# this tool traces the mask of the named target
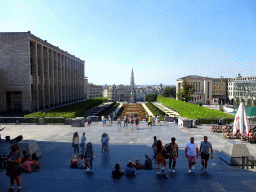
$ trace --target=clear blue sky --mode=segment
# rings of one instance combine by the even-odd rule
[[[110,1],[83,0],[0,0],[0,6],[1,32],[24,32],[28,31],[37,36],[84,60],[85,60],[85,76],[89,76],[89,82],[96,84],[129,84],[132,66],[134,68],[135,84],[175,84],[175,79],[188,75],[196,75],[212,77],[235,77],[239,72],[244,76],[255,75],[256,35],[256,0],[180,0],[170,1],[158,0],[138,1],[130,0],[122,1],[108,0]]]

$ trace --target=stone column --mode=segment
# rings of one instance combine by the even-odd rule
[[[39,84],[38,86],[39,88],[39,107],[40,109],[44,109],[45,107],[45,101],[44,86],[45,82],[44,84],[44,68],[43,51],[43,45],[41,44],[37,46],[38,65]]]
[[[32,91],[31,89],[32,96],[32,100],[34,104],[34,108],[35,110],[39,110],[39,105],[38,88],[38,68],[37,51],[37,43],[35,42],[31,42],[31,59],[32,75],[32,80],[33,78],[32,87]]]
[[[55,101],[55,105],[59,105],[59,99],[58,84],[58,57],[57,52],[53,52],[54,60],[54,85]]]
[[[50,50],[49,53],[49,63],[50,79],[50,95],[51,107],[54,106],[55,106],[55,98],[54,83],[54,61],[53,50]]]
[[[60,53],[58,53],[58,82],[59,96],[59,104],[62,104],[63,103],[62,98],[62,57]]]
[[[45,84],[44,84],[45,104],[46,107],[50,107],[50,85],[49,68],[49,49],[46,47],[44,47],[43,50],[44,66],[44,78]]]

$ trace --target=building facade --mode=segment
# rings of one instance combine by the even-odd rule
[[[176,99],[179,99],[177,98],[178,92],[181,88],[182,90],[182,81],[185,80],[190,84],[193,84],[195,88],[195,92],[191,95],[192,99],[190,102],[196,104],[201,103],[206,105],[211,104],[216,104],[220,103],[224,104],[226,103],[227,93],[227,79],[222,78],[224,77],[218,78],[212,78],[193,75],[191,75],[176,80]]]
[[[84,61],[72,55],[33,35],[29,32],[19,32],[17,33],[0,33],[0,110],[4,112],[7,111],[17,111],[30,112],[55,106],[83,99],[85,98],[84,83]]]
[[[103,89],[102,85],[100,85],[88,84],[87,94],[87,98],[90,99],[99,97],[103,97]]]

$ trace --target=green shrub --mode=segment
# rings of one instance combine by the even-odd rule
[[[219,119],[213,118],[205,119],[207,118],[199,118],[198,121],[199,119],[199,124],[218,124],[219,123]]]
[[[39,122],[39,118],[37,117],[24,117],[24,122],[29,123],[38,123]]]
[[[59,123],[64,123],[65,122],[65,118],[63,117],[46,117],[44,118],[45,120],[45,124],[50,124],[48,123],[52,124]]]
[[[62,117],[67,118],[84,117],[85,112],[90,109],[102,103],[107,101],[107,98],[96,98],[85,101],[84,101],[77,103],[56,108],[48,111],[42,112],[38,112],[23,116],[26,117],[36,117],[40,118],[49,117]]]

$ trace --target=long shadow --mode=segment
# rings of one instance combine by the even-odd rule
[[[185,157],[184,149],[180,149],[175,170],[175,173],[169,173],[168,166],[168,160],[164,173],[157,175],[157,170],[156,161],[153,160],[153,170],[138,170],[136,177],[129,177],[123,176],[117,180],[111,177],[112,172],[116,163],[120,164],[121,169],[125,168],[129,160],[135,161],[135,158],[139,158],[140,163],[144,163],[146,152],[152,157],[152,148],[145,145],[110,144],[110,149],[105,155],[101,153],[101,145],[97,144],[93,144],[94,153],[93,168],[93,172],[87,172],[87,170],[75,169],[70,169],[69,166],[73,153],[73,149],[71,143],[57,142],[52,142],[36,141],[42,152],[42,156],[40,160],[42,171],[29,174],[21,174],[23,191],[100,191],[169,191],[173,190],[178,191],[216,191],[216,184],[226,190],[230,190],[237,186],[236,191],[247,191],[251,190],[255,183],[256,176],[253,172],[246,170],[242,170],[238,167],[231,167],[217,157],[218,152],[215,150],[215,158],[209,161],[208,173],[202,173],[201,169],[200,158],[198,160],[193,174],[188,174],[188,163]],[[5,176],[5,172],[1,172],[0,175],[1,186],[0,191],[7,191],[9,187],[9,178]]]

